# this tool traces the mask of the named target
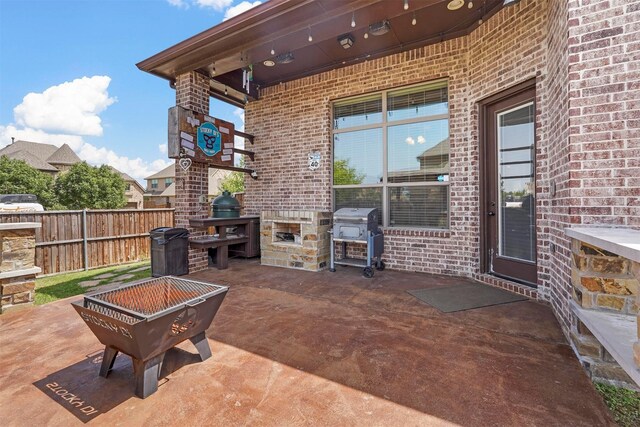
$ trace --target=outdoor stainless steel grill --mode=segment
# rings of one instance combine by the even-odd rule
[[[373,265],[377,270],[383,270],[385,266],[381,258],[384,248],[384,236],[378,225],[378,208],[342,208],[335,212],[333,218],[333,226],[331,234],[330,271],[335,272],[335,265],[346,265],[363,267],[363,275],[368,278],[374,275]],[[347,244],[351,243],[366,243],[366,259],[347,258]],[[335,259],[335,242],[341,242],[341,258]]]
[[[228,287],[167,276],[128,285],[112,290],[85,296],[83,301],[71,303],[98,339],[105,347],[103,359],[99,375],[106,378],[112,367],[119,351],[132,357],[136,387],[136,395],[142,398],[149,396],[157,390],[159,376],[165,352],[182,341],[189,339],[197,349],[202,362],[211,356],[211,351],[204,332],[210,325],[226,294]]]

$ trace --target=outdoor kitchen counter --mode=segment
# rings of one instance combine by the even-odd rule
[[[216,248],[216,268],[220,269],[224,269],[228,268],[228,259],[229,245],[240,244],[250,244],[251,239],[245,229],[240,235],[227,236],[227,227],[232,226],[247,226],[254,221],[259,221],[260,216],[242,216],[235,218],[195,218],[189,220],[190,226],[194,228],[203,228],[216,227],[217,236],[210,235],[192,238],[189,240],[192,247],[203,249]]]

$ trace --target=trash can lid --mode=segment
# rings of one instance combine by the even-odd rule
[[[150,236],[167,237],[183,234],[188,235],[189,233],[187,229],[183,228],[164,227],[161,227],[150,230]]]

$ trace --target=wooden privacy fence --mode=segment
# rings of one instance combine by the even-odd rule
[[[42,269],[42,274],[60,273],[113,265],[150,258],[150,244],[149,231],[157,227],[174,227],[174,209],[122,210],[94,210],[5,213],[0,213],[0,223],[15,222],[38,222],[42,224],[41,228],[35,230],[36,244],[36,265]]]

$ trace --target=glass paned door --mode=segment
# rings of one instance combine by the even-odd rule
[[[498,238],[499,244],[498,251],[500,256],[512,258],[531,262],[535,261],[535,221],[534,212],[535,202],[534,151],[534,123],[535,115],[533,101],[504,112],[497,114],[497,145],[499,194],[498,210],[499,234]]]
[[[485,127],[483,182],[484,203],[482,220],[484,233],[483,237],[486,250],[486,270],[490,273],[530,284],[537,284],[535,189],[535,92],[532,87],[485,105],[484,123]]]

